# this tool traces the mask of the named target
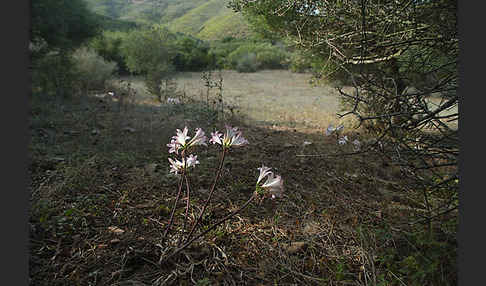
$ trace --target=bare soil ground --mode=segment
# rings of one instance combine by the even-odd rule
[[[201,110],[201,103],[191,103],[184,106],[147,104],[147,99],[142,96],[130,104],[122,105],[108,98],[85,97],[69,99],[33,97],[30,119],[31,142],[29,146],[31,157],[29,172],[31,180],[30,237],[30,285],[376,285],[403,285],[408,279],[388,264],[396,258],[385,259],[386,255],[396,255],[409,248],[404,238],[410,221],[419,211],[409,206],[415,206],[413,189],[392,164],[370,154],[350,156],[341,155],[352,151],[352,146],[336,144],[336,138],[323,136],[322,127],[305,128],[282,124],[308,109],[314,114],[316,105],[336,109],[336,99],[320,95],[322,91],[302,88],[300,77],[279,83],[257,78],[258,74],[240,74],[226,73],[224,93],[238,92],[229,77],[252,83],[254,100],[248,100],[256,111],[252,120],[247,121],[232,117],[224,122],[207,122],[207,113]],[[203,228],[245,202],[252,193],[261,164],[270,166],[285,179],[285,194],[283,198],[255,203],[166,263],[158,264],[159,260],[178,237],[183,225],[183,202],[177,209],[174,229],[166,240],[162,237],[175,197],[178,180],[169,174],[167,144],[177,128],[188,126],[191,131],[200,126],[208,133],[214,128],[222,130],[225,122],[241,128],[250,145],[230,151],[212,203],[202,224]],[[192,194],[191,222],[201,208],[217,167],[218,151],[213,145],[196,151],[201,162],[190,176]],[[286,109],[289,115],[278,123],[257,126],[251,122],[273,119],[271,105],[277,110],[285,103],[296,107]],[[288,94],[262,92],[258,85],[273,86],[272,90],[288,89]],[[351,130],[346,130],[349,138],[358,138]],[[444,269],[446,277],[450,273],[455,280],[454,271]],[[308,115],[317,122],[321,117]],[[243,90],[240,97],[249,96]]]

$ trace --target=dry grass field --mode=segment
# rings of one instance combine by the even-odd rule
[[[223,70],[221,74],[223,81],[223,97],[226,103],[238,107],[239,112],[247,118],[247,123],[259,125],[281,127],[299,127],[305,129],[323,129],[331,123],[335,124],[349,122],[351,118],[340,119],[335,115],[341,110],[337,91],[332,86],[316,86],[312,84],[312,74],[295,73],[285,70],[267,70],[254,73],[241,73],[231,70]],[[179,90],[185,91],[188,96],[204,102],[206,98],[206,88],[200,72],[187,72],[178,74],[175,79]],[[144,91],[143,83],[139,78],[125,78],[132,82],[142,96],[149,97]],[[220,79],[217,71],[212,73],[212,79],[216,81]]]
[[[224,70],[220,72],[216,71],[212,73],[211,80],[218,81],[222,76],[223,82],[223,97],[226,104],[237,107],[240,116],[245,118],[247,124],[262,126],[272,126],[276,128],[297,128],[301,130],[310,130],[314,131],[323,130],[330,124],[343,124],[351,128],[356,125],[357,120],[351,116],[341,118],[336,115],[340,113],[344,113],[340,104],[339,93],[332,85],[315,85],[312,75],[307,73],[296,73],[286,70],[266,70],[253,73],[242,73],[232,70]],[[188,97],[202,102],[206,101],[206,88],[201,72],[186,72],[175,75],[178,90],[185,92]],[[142,79],[138,77],[125,77],[124,79],[131,82],[141,98],[147,99],[146,102],[151,102],[150,96],[146,93]],[[434,110],[440,103],[440,99],[436,97],[430,97],[430,110]],[[457,106],[439,113],[443,115],[457,113],[458,109]],[[343,87],[344,91],[352,93],[352,87]],[[447,123],[457,129],[457,122]],[[212,94],[218,91],[212,89]]]

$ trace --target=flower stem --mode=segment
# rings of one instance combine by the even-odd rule
[[[225,157],[226,149],[223,147],[220,163],[214,180],[207,200],[206,200],[204,205],[197,219],[194,223],[186,239],[186,241],[190,239],[196,227],[201,220],[206,209],[211,199],[214,192],[216,183],[220,176],[222,170]]]
[[[177,249],[171,254],[165,257],[160,259],[159,263],[166,261],[181,251],[186,248],[191,244],[197,239],[205,235],[219,225],[223,223],[237,214],[247,207],[252,201],[256,196],[256,193],[253,193],[251,197],[238,209],[236,211],[232,212],[217,222],[201,233],[194,237],[190,239],[187,240],[185,244]]]
[[[186,185],[186,189],[187,195],[186,199],[187,199],[186,203],[186,207],[185,218],[183,226],[183,232],[187,231],[186,230],[186,224],[188,220],[188,214],[190,206],[190,189],[188,179],[186,175],[184,173],[184,178]],[[183,239],[181,239],[180,241],[179,239],[178,246],[179,246]]]
[[[173,206],[170,218],[169,223],[164,233],[163,237],[165,238],[170,230],[172,224],[175,211],[181,193],[183,181],[183,174],[181,174],[181,177],[179,181],[178,187],[178,191],[176,199]]]

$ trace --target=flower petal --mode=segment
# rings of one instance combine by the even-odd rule
[[[356,139],[352,142],[354,146],[354,150],[356,151],[359,151],[361,147],[361,142],[358,140]]]
[[[195,135],[187,144],[188,147],[198,145],[203,145],[207,146],[206,142],[207,138],[205,135],[204,131],[200,128],[196,128],[196,133]]]
[[[338,144],[343,145],[347,143],[348,141],[348,140],[347,136],[345,136],[338,139]]]
[[[199,164],[199,161],[197,159],[197,155],[192,155],[192,154],[187,158],[186,163],[187,163],[186,168],[193,167],[197,164]]]
[[[257,184],[260,183],[261,180],[265,177],[270,174],[272,174],[271,170],[272,169],[263,165],[262,166],[262,167],[256,169],[260,170],[260,172],[257,182]]]
[[[211,139],[208,141],[213,144],[218,144],[222,145],[222,141],[221,138],[223,135],[224,134],[217,132],[219,131],[216,131],[211,133]]]
[[[187,125],[182,131],[179,129],[176,130],[176,136],[171,137],[180,145],[184,148],[186,145],[186,140],[190,138],[191,137],[187,136],[188,130]]]
[[[326,130],[325,133],[326,137],[327,136],[331,135],[335,130],[335,129],[331,123]]]
[[[283,191],[284,193],[283,181],[280,175],[275,176],[271,173],[268,177],[267,181],[260,187],[265,190],[265,194],[272,197],[273,198],[278,197],[282,197]]]

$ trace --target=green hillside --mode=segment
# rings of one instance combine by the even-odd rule
[[[230,36],[237,38],[245,37],[251,34],[249,27],[241,15],[234,13],[231,9],[227,8],[227,0],[85,0],[91,10],[99,14],[113,19],[133,22],[141,24],[151,24],[156,23],[164,25],[174,32],[180,32],[192,35],[202,39],[209,40]]]
[[[241,15],[232,12],[231,10],[227,9],[227,10],[212,18],[205,22],[204,25],[197,35],[198,38],[211,40],[220,39],[230,36],[237,38],[246,38],[252,34],[248,25],[248,24]]]

